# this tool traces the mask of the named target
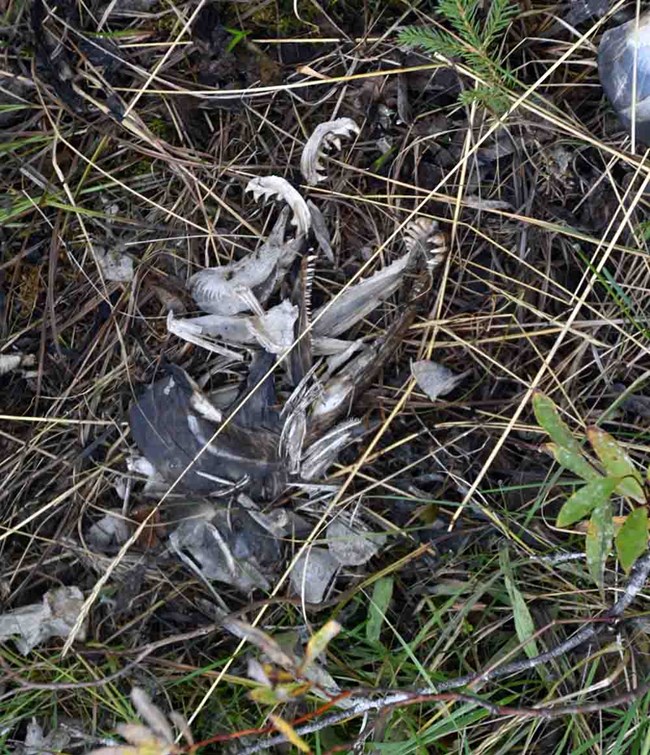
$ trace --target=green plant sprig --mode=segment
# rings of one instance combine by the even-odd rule
[[[545,448],[559,464],[585,481],[563,504],[556,521],[557,527],[567,527],[589,516],[585,548],[588,568],[592,577],[602,591],[604,580],[604,566],[614,540],[619,561],[626,572],[629,572],[637,558],[648,548],[648,519],[646,485],[639,471],[617,440],[599,427],[591,426],[586,429],[586,437],[597,459],[590,457],[562,419],[554,402],[542,393],[536,392],[533,397],[533,409],[539,426],[548,433],[552,442],[545,444]],[[636,506],[617,529],[612,512],[611,497],[616,494],[625,497]],[[650,481],[650,466],[646,477]]]
[[[499,49],[499,42],[519,10],[518,6],[506,0],[493,0],[486,16],[481,18],[479,0],[440,0],[438,11],[443,20],[449,24],[451,30],[412,26],[403,28],[399,35],[399,43],[411,47],[420,47],[432,54],[438,54],[451,59],[460,59],[485,84],[477,84],[474,88],[461,93],[460,101],[467,105],[475,102],[497,113],[503,113],[509,105],[508,91],[519,86],[517,80],[502,64]]]

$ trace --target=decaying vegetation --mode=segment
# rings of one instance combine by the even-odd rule
[[[650,428],[648,153],[645,144],[646,77],[632,76],[629,90],[606,76],[629,57],[598,55],[600,39],[641,12],[640,3],[447,0],[419,2],[210,2],[35,0],[3,3],[0,121],[3,132],[0,283],[0,465],[0,733],[3,751],[141,753],[295,751],[332,752],[645,752],[650,735],[647,601]],[[639,114],[626,95],[639,91]]]

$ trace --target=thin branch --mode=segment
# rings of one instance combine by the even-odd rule
[[[542,708],[516,708],[495,704],[473,695],[450,691],[462,687],[491,681],[538,667],[564,655],[598,635],[608,626],[620,619],[644,586],[650,573],[650,550],[637,561],[623,593],[610,609],[600,617],[595,618],[572,636],[549,650],[536,656],[442,682],[434,688],[428,687],[412,691],[387,691],[380,697],[373,699],[365,696],[348,709],[296,728],[296,733],[301,736],[319,731],[368,712],[423,702],[467,702],[483,708],[495,716],[509,716],[550,719],[571,715],[589,713],[625,704],[650,691],[650,683],[645,683],[626,693],[605,701],[575,705],[552,707],[552,703]],[[281,734],[240,750],[238,755],[250,755],[287,742]]]
[[[365,699],[349,710],[343,711],[295,729],[299,736],[319,731],[347,720],[353,717],[372,710],[384,710],[391,707],[401,707],[417,703],[430,702],[463,702],[475,705],[484,709],[495,716],[509,716],[521,718],[535,718],[547,720],[599,711],[628,704],[650,691],[650,683],[645,683],[628,692],[600,702],[541,708],[502,706],[473,695],[457,692],[433,694],[422,694],[403,692],[375,700]],[[286,744],[286,737],[279,735],[240,750],[238,755],[251,755],[281,744]]]

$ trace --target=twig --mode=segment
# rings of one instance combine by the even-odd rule
[[[650,690],[650,683],[645,683],[622,695],[604,701],[577,705],[537,708],[516,708],[495,704],[473,695],[450,691],[462,687],[482,682],[486,682],[535,668],[562,656],[596,636],[606,627],[620,618],[644,586],[650,572],[650,551],[637,561],[623,593],[608,611],[582,628],[571,637],[547,651],[536,656],[442,682],[435,687],[428,687],[412,691],[385,691],[382,697],[373,699],[366,697],[358,700],[355,705],[345,710],[296,728],[296,733],[300,736],[316,732],[367,712],[383,710],[392,707],[424,702],[468,702],[483,708],[496,716],[532,717],[548,719],[596,711],[628,703]],[[279,735],[240,750],[238,755],[250,755],[287,742],[285,736]]]
[[[338,724],[353,717],[372,710],[384,710],[391,707],[400,707],[416,703],[431,702],[464,702],[479,706],[495,716],[508,716],[524,718],[536,718],[549,720],[571,715],[585,714],[615,707],[629,703],[650,691],[650,683],[645,683],[628,692],[600,702],[541,708],[502,706],[473,695],[457,692],[422,694],[411,692],[401,692],[376,700],[364,699],[352,708],[295,729],[296,733],[301,736]],[[286,744],[285,736],[279,735],[257,743],[239,751],[238,755],[250,755],[281,744]]]

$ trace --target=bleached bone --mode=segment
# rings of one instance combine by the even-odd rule
[[[250,297],[243,295],[248,289],[263,306],[285,275],[301,248],[302,239],[285,239],[286,224],[290,213],[290,208],[284,208],[277,220],[267,240],[254,252],[235,262],[203,270],[193,275],[190,280],[190,292],[198,307],[208,313],[218,315],[233,315],[250,310]]]
[[[298,308],[285,300],[269,310],[258,315],[209,315],[188,319],[176,319],[170,311],[167,321],[168,331],[184,340],[222,354],[235,354],[224,347],[209,341],[208,337],[221,339],[228,344],[238,346],[260,345],[272,354],[281,354],[291,346],[294,340],[294,325],[298,315]]]
[[[225,315],[233,315],[250,310],[250,299],[243,295],[247,290],[253,293],[253,289],[264,284],[275,273],[278,263],[278,252],[274,254],[258,254],[248,255],[237,262],[222,266],[203,270],[193,275],[189,281],[190,292],[197,305],[203,310],[212,314]]]
[[[305,201],[298,191],[284,178],[277,176],[267,176],[252,179],[246,187],[245,192],[252,192],[256,202],[262,197],[268,199],[276,196],[286,202],[293,212],[291,223],[295,226],[298,237],[307,235],[311,226],[311,214]]]
[[[361,421],[357,419],[352,419],[340,423],[332,430],[310,445],[303,453],[301,467],[301,479],[309,481],[313,481],[324,476],[327,470],[336,460],[340,452],[356,437]]]
[[[281,354],[290,348],[294,341],[294,325],[298,317],[298,307],[292,304],[288,300],[284,300],[278,305],[262,315],[247,318],[247,328],[259,344],[268,352],[274,354]]]
[[[5,354],[0,354],[0,375],[6,374],[19,368],[32,367],[36,364],[36,359],[34,355],[21,353],[9,353]]]
[[[369,314],[384,300],[396,292],[401,285],[405,271],[411,259],[411,254],[407,253],[394,262],[365,279],[343,291],[332,301],[327,303],[315,312],[313,320],[313,336],[323,336],[334,337],[338,336],[346,331]]]
[[[418,218],[408,224],[404,232],[404,242],[408,252],[394,262],[345,290],[331,302],[322,306],[314,315],[313,333],[315,338],[319,336],[337,337],[372,312],[379,304],[398,290],[402,284],[404,275],[416,258],[423,255],[430,273],[445,259],[448,249],[446,236],[438,230],[438,224],[426,218]]]
[[[309,185],[315,185],[327,179],[326,170],[321,160],[326,157],[328,152],[341,150],[341,138],[348,138],[353,134],[359,134],[361,130],[351,118],[341,118],[323,123],[316,127],[309,138],[303,150],[301,158],[301,173]]]
[[[457,374],[442,364],[429,360],[421,360],[411,363],[411,373],[419,388],[428,396],[431,401],[435,401],[440,397],[450,393],[471,373],[471,369]]]
[[[174,317],[173,312],[169,311],[167,319],[167,328],[168,332],[179,337],[188,342],[194,344],[212,352],[229,358],[235,361],[243,361],[244,355],[233,351],[220,344],[211,341],[204,337],[205,330],[202,326],[193,324],[192,320],[188,320],[178,319]]]
[[[439,226],[436,221],[423,217],[418,217],[408,223],[403,233],[404,243],[409,253],[424,253],[430,272],[437,268],[445,258],[448,252],[448,243],[446,235],[439,230]]]

